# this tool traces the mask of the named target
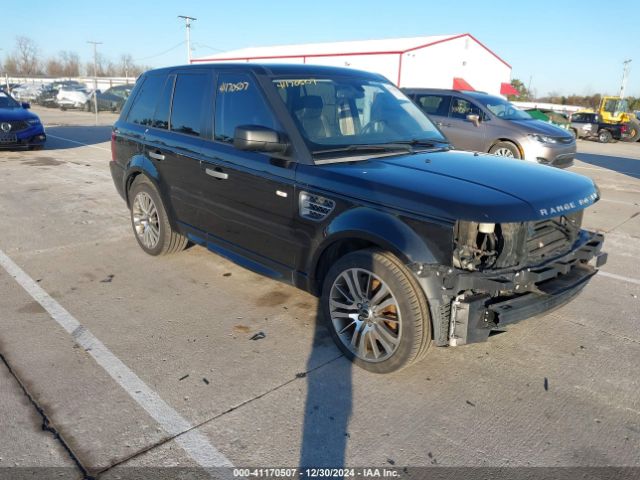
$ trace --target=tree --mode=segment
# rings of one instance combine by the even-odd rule
[[[518,79],[513,79],[511,82],[511,86],[515,88],[519,94],[509,95],[507,97],[509,101],[525,101],[530,99],[530,93],[527,89],[523,82]]]
[[[17,65],[17,70],[20,75],[28,76],[40,73],[39,72],[38,47],[30,38],[23,36],[18,36],[16,39],[15,57]]]

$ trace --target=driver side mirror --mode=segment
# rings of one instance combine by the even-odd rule
[[[237,126],[234,133],[233,146],[239,150],[248,151],[253,151],[269,153],[284,153],[289,146],[288,142],[282,140],[280,134],[276,131],[263,126],[249,125]]]
[[[30,103],[26,102],[22,102],[21,105],[23,109],[30,109]]]
[[[480,123],[480,119],[479,115],[475,114],[468,114],[466,117],[467,120],[471,122],[477,127],[478,127]]]

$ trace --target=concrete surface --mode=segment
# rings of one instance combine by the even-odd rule
[[[93,114],[38,109],[51,137],[44,152],[0,152],[0,249],[236,466],[640,466],[640,379],[640,271],[640,144],[579,142],[579,158],[572,170],[596,179],[603,199],[586,213],[585,226],[607,232],[608,263],[603,270],[617,277],[599,275],[574,302],[547,316],[522,322],[483,344],[454,348],[434,348],[425,361],[394,376],[376,376],[353,367],[343,358],[318,320],[316,299],[306,293],[254,274],[198,247],[164,258],[147,257],[138,247],[130,230],[128,211],[112,185],[108,170],[110,114],[100,114],[100,126],[93,125]],[[7,273],[0,268],[0,351],[83,465],[99,478],[126,478],[149,467],[197,468],[197,464],[179,444],[183,435],[170,435],[126,392]],[[28,443],[29,429],[20,423],[29,413],[7,403],[13,434]],[[253,342],[250,336],[262,330],[267,338]],[[8,435],[0,430],[0,450]]]

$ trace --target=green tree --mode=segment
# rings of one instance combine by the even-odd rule
[[[527,89],[523,82],[518,79],[513,79],[510,84],[518,91],[518,95],[508,95],[507,97],[509,101],[525,101],[530,99],[530,93]]]

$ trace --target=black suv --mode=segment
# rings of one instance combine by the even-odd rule
[[[438,129],[402,92],[380,75],[346,69],[300,65],[217,64],[168,68],[148,72],[139,79],[113,129],[111,170],[115,185],[131,210],[132,227],[140,247],[151,256],[181,251],[192,241],[247,267],[319,295],[326,323],[340,349],[359,365],[373,372],[391,372],[423,358],[430,344],[455,345],[485,340],[491,331],[558,306],[573,298],[607,258],[601,251],[603,236],[580,229],[583,209],[600,198],[597,188],[589,178],[548,167],[483,154],[453,151]]]

